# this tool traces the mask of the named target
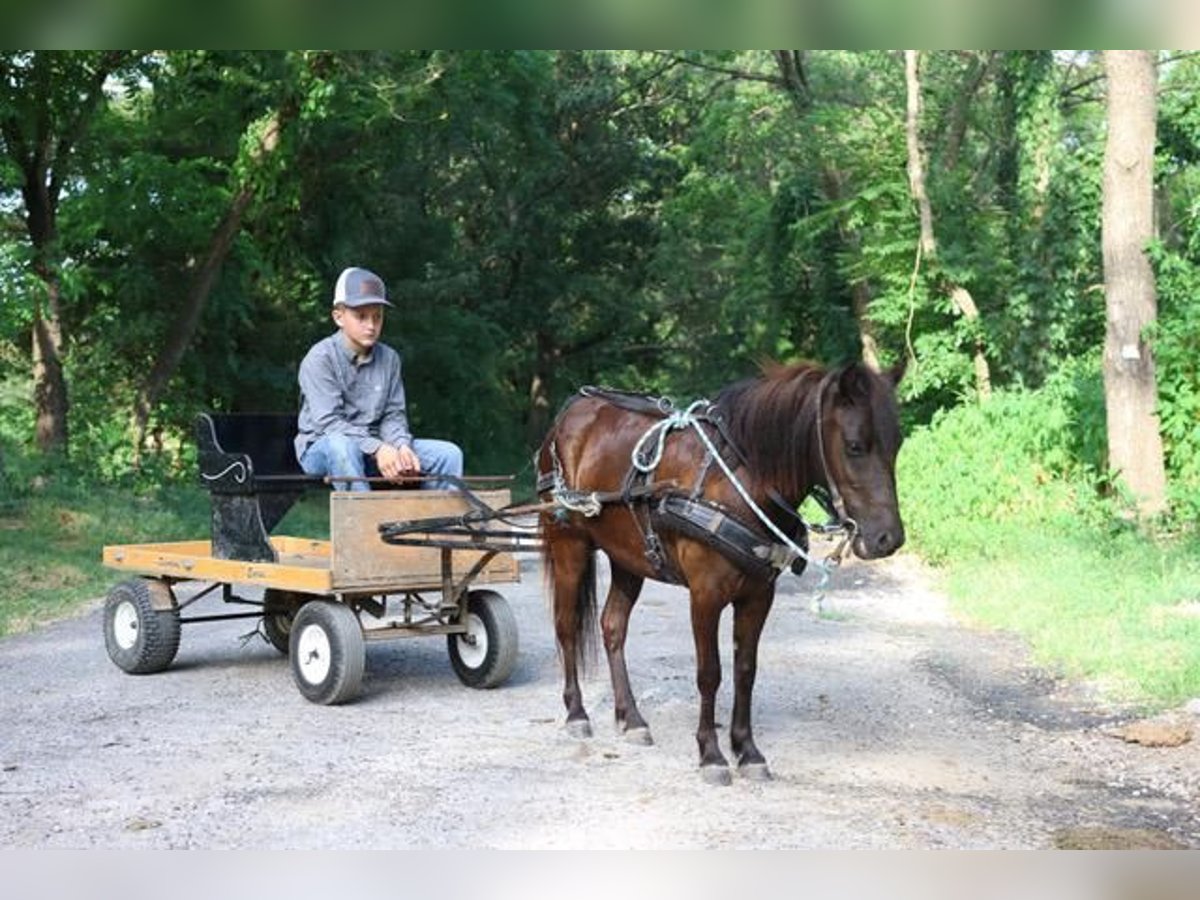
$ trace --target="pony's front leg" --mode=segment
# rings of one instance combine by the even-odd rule
[[[764,781],[772,776],[763,756],[756,746],[752,734],[751,714],[753,689],[756,676],[758,647],[762,631],[773,601],[773,586],[738,599],[734,605],[734,702],[730,732],[731,747],[737,759],[739,775]]]
[[[715,698],[721,679],[718,637],[718,629],[721,607],[720,602],[699,598],[693,590],[691,607],[693,634],[696,652],[697,684],[700,695],[700,711],[698,729],[696,735],[700,758],[701,774],[705,781],[713,784],[728,785],[732,781],[727,760],[720,750],[715,723]]]
[[[611,582],[601,619],[602,630],[614,693],[614,709],[617,728],[632,743],[648,745],[653,743],[650,730],[637,707],[630,684],[624,650],[630,617],[644,580],[613,563],[611,567]]]

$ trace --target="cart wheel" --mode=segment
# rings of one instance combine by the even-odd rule
[[[179,610],[170,586],[163,581],[142,578],[125,581],[114,587],[107,596],[104,614],[105,645],[110,659],[120,668],[129,674],[144,674],[162,671],[170,665],[178,651],[181,627]],[[155,609],[154,600],[162,604],[169,601],[170,609]]]
[[[266,589],[263,599],[263,632],[269,643],[285,656],[290,654],[290,636],[296,614],[303,604],[309,600],[307,595],[291,591],[272,589]]]
[[[519,642],[516,620],[506,600],[498,593],[488,590],[476,590],[469,593],[465,621],[467,632],[447,635],[450,659],[455,673],[466,686],[477,688],[493,688],[505,682],[514,670],[518,654]]]
[[[305,604],[296,615],[291,627],[290,640],[290,664],[294,680],[302,695],[312,702],[324,705],[335,705],[352,699],[359,690],[365,667],[365,643],[359,621],[350,607],[336,601],[316,600]]]

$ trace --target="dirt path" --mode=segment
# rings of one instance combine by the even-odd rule
[[[0,847],[288,848],[419,847],[576,848],[1046,848],[1057,846],[1200,846],[1200,741],[1153,749],[1114,738],[1115,714],[1092,707],[1082,690],[1028,668],[1016,641],[959,627],[917,563],[904,558],[850,566],[838,573],[819,618],[809,608],[810,579],[785,578],[762,645],[755,733],[776,777],[769,784],[739,781],[724,789],[703,784],[695,768],[693,663],[685,595],[680,589],[650,584],[634,617],[629,653],[635,690],[657,741],[651,748],[628,745],[610,731],[611,699],[603,663],[585,681],[585,696],[598,736],[579,743],[564,733],[557,662],[537,564],[527,559],[521,585],[502,586],[521,625],[521,659],[512,682],[497,691],[471,692],[454,679],[442,638],[372,644],[362,699],[343,707],[316,707],[298,696],[283,658],[259,639],[242,644],[245,621],[188,626],[175,665],[160,675],[132,677],[119,672],[105,657],[98,602],[85,614],[0,643]],[[718,718],[729,714],[728,620],[722,633],[727,665]]]

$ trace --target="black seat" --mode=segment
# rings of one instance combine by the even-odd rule
[[[323,477],[305,475],[295,459],[294,448],[298,416],[288,413],[203,413],[196,418],[196,432],[200,484],[210,492],[212,554],[214,558],[276,563],[277,555],[269,540],[269,533],[307,489],[326,486]]]
[[[246,454],[252,459],[256,476],[304,475],[294,454],[294,442],[297,432],[297,415],[290,413],[208,413],[200,415],[197,424],[198,446],[203,450],[205,445],[228,454]]]

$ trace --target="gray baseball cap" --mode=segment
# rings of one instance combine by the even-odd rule
[[[369,270],[362,268],[353,267],[344,269],[336,281],[333,303],[334,307],[340,304],[354,308],[369,305],[377,305],[394,306],[387,299],[385,284],[379,276]]]

